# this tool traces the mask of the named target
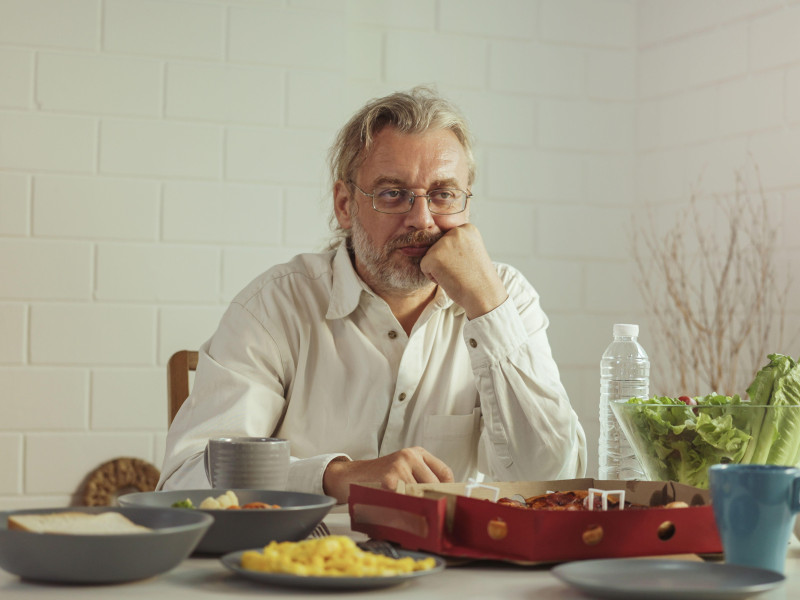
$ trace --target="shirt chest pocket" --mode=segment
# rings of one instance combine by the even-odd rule
[[[469,476],[474,476],[477,465],[477,453],[480,425],[480,409],[476,408],[470,415],[430,415],[425,418],[423,433],[423,447],[446,463],[453,470],[455,481],[465,481]]]

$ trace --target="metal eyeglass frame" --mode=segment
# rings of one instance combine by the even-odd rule
[[[372,199],[372,208],[377,212],[384,214],[407,214],[413,207],[414,203],[417,198],[426,198],[427,202],[428,210],[433,214],[444,216],[450,216],[462,213],[466,210],[469,199],[474,195],[466,191],[456,188],[438,188],[426,194],[416,194],[412,191],[405,188],[395,188],[407,192],[410,196],[407,210],[400,212],[388,212],[378,209],[375,204],[375,193],[368,193],[362,190],[352,179],[348,182],[362,194]],[[444,213],[437,212],[431,209],[431,205],[430,194],[438,190],[457,190],[465,194],[464,205],[462,209],[456,212]]]

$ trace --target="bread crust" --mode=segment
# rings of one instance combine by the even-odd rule
[[[151,529],[134,523],[123,514],[111,511],[100,513],[89,513],[70,511],[49,513],[21,513],[8,516],[7,525],[8,530],[18,530],[36,533],[46,533],[88,535],[134,534],[151,531]]]

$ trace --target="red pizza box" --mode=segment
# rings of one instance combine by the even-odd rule
[[[583,479],[530,482],[509,482],[487,483],[480,486],[462,483],[409,485],[394,492],[381,489],[378,485],[352,485],[349,500],[351,527],[372,537],[393,541],[410,550],[419,550],[450,556],[526,562],[557,562],[582,559],[669,555],[690,553],[715,555],[723,550],[714,519],[708,491],[673,482],[614,481]],[[519,494],[526,498],[551,491],[590,490],[602,497],[602,491],[624,490],[625,500],[655,508],[599,511],[541,511],[497,504],[494,499]],[[658,508],[672,501],[685,501],[689,508]]]

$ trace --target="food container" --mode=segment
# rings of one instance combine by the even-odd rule
[[[213,522],[213,517],[197,511],[181,511],[169,508],[107,507],[60,507],[62,508],[26,509],[0,512],[0,568],[28,580],[56,583],[85,584],[112,584],[149,578],[171,570],[189,556]],[[8,517],[23,514],[46,514],[61,512],[96,514],[117,511],[136,524],[148,527],[150,531],[139,533],[76,534],[45,533],[8,529]]]
[[[462,483],[409,485],[395,492],[384,490],[377,485],[351,485],[349,507],[352,529],[374,537],[393,541],[410,550],[420,550],[450,556],[532,563],[585,559],[693,553],[718,554],[722,549],[707,491],[671,482],[610,481],[585,478],[581,479],[533,482],[507,482],[486,484],[496,490]],[[495,497],[508,497],[517,494],[528,497],[552,491],[587,490],[591,488],[606,490],[625,490],[625,500],[658,508],[599,511],[562,511],[534,510],[495,503]],[[688,508],[662,508],[666,504],[675,500],[687,502]]]
[[[188,499],[198,507],[206,497],[216,498],[230,491],[234,492],[242,505],[251,502],[261,502],[278,505],[280,508],[231,510],[221,509],[171,509],[183,512],[207,514],[213,517],[213,523],[197,545],[195,552],[199,554],[224,554],[233,551],[265,546],[272,541],[296,541],[305,538],[327,514],[335,503],[335,499],[328,496],[296,492],[269,490],[251,490],[197,489],[132,493],[119,497],[121,506],[170,508],[174,503]]]
[[[752,405],[748,403],[693,406],[684,404],[673,405],[655,404],[632,404],[625,401],[611,402],[612,409],[648,479],[659,481],[676,481],[704,489],[708,489],[708,466],[720,463],[736,463],[773,464],[795,466],[800,462],[800,406]]]

